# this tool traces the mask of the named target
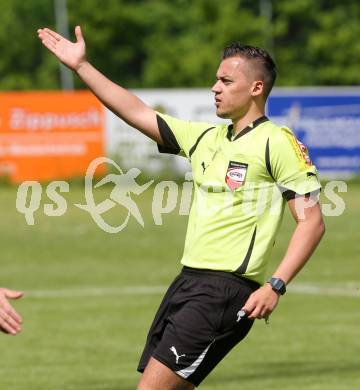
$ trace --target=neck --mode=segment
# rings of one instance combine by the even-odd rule
[[[258,107],[254,107],[253,109],[248,111],[243,115],[239,117],[232,120],[233,124],[233,130],[234,134],[238,134],[239,133],[247,126],[253,122],[260,117],[264,116],[264,109],[262,109]]]

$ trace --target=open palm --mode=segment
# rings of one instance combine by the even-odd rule
[[[75,27],[76,42],[72,42],[66,39],[57,33],[47,28],[41,29],[38,30],[38,35],[42,42],[44,46],[56,56],[60,61],[71,69],[76,71],[86,59],[85,54],[85,43],[84,39],[82,35],[80,26]]]

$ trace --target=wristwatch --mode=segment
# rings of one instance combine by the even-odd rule
[[[269,283],[274,291],[280,295],[284,295],[286,291],[286,285],[284,281],[281,279],[272,277],[266,282]]]

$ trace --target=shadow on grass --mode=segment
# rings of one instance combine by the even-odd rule
[[[132,385],[127,384],[125,385],[121,384],[121,379],[115,380],[92,381],[90,382],[85,381],[81,381],[69,384],[62,389],[66,390],[134,390],[137,383]],[[127,381],[128,384],[131,381]]]
[[[207,385],[229,382],[238,381],[242,382],[247,381],[249,382],[263,380],[279,379],[284,380],[307,377],[313,376],[319,378],[323,376],[329,381],[332,373],[336,378],[347,376],[352,372],[356,376],[359,372],[359,366],[358,362],[340,361],[294,361],[290,362],[286,361],[268,362],[264,358],[264,364],[255,363],[251,365],[249,363],[240,365],[238,370],[234,367],[231,373],[221,372],[221,369],[206,381]]]
[[[340,376],[346,376],[352,373],[359,373],[359,367],[358,363],[343,362],[337,361],[328,362],[324,361],[290,361],[266,362],[264,359],[264,364],[260,366],[259,362],[252,364],[243,364],[237,369],[233,367],[232,373],[223,373],[224,369],[215,370],[215,373],[207,380],[203,383],[207,386],[223,384],[234,382],[245,384],[245,382],[255,382],[273,380],[287,381],[292,379],[308,377],[315,377],[319,379],[323,376],[329,382],[331,379],[332,374],[341,382]],[[134,390],[135,385],[123,385],[121,379],[118,380],[91,382],[80,381],[64,387],[65,390]]]

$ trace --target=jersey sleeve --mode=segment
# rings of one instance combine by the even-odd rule
[[[283,127],[277,132],[276,136],[268,140],[267,149],[267,155],[272,176],[280,188],[284,196],[287,200],[293,198],[297,195],[303,195],[311,193],[319,193],[321,189],[321,185],[318,178],[318,174],[316,168],[311,161],[309,157],[308,150],[305,145],[298,140],[290,129]]]
[[[164,145],[158,145],[159,152],[164,153],[175,154],[190,158],[191,154],[191,150],[203,133],[207,130],[216,127],[213,125],[202,122],[193,122],[179,119],[163,114],[157,112],[157,120],[160,133]]]

